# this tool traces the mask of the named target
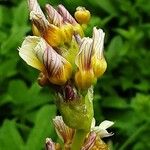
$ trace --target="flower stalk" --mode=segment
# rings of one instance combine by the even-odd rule
[[[84,141],[88,133],[88,132],[85,131],[80,129],[79,130],[77,129],[74,136],[71,147],[71,150],[81,150],[81,148],[84,143]]]

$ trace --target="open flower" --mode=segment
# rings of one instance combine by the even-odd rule
[[[19,49],[19,54],[24,61],[31,66],[39,70],[45,74],[51,83],[59,85],[61,85],[63,84],[70,78],[72,70],[71,64],[54,50],[43,38],[34,36],[27,36]]]
[[[28,0],[29,7],[30,13],[30,19],[32,23],[32,27],[34,36],[30,36],[26,37],[19,51],[19,55],[31,66],[41,71],[44,78],[40,84],[43,85],[47,83],[47,79],[52,83],[58,85],[64,85],[69,79],[74,79],[76,84],[77,88],[85,90],[89,88],[92,85],[96,83],[98,77],[99,77],[106,71],[107,64],[103,55],[104,35],[105,35],[103,31],[94,27],[93,32],[93,38],[83,37],[82,31],[83,32],[82,28],[76,20],[74,19],[63,5],[58,5],[58,10],[54,9],[50,4],[46,4],[45,9],[46,9],[47,17],[43,13],[37,1],[38,0]],[[87,15],[89,18],[89,13],[86,9],[82,7],[78,7],[76,15],[79,20],[84,22]],[[80,15],[80,13],[86,15],[82,18]]]

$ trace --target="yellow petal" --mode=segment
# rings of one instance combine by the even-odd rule
[[[75,81],[78,88],[83,89],[87,89],[96,82],[96,78],[94,76],[93,70],[89,70],[87,71],[78,71],[75,75]]]
[[[73,33],[73,26],[70,24],[68,23],[64,25],[60,28],[62,36],[62,39],[64,43],[70,43],[72,39]]]
[[[29,65],[41,71],[43,71],[45,67],[44,66],[41,62],[36,56],[36,54],[34,50],[34,49],[37,45],[40,40],[40,38],[35,36],[30,36],[26,37],[21,46],[19,49],[19,54],[22,59]]]
[[[62,44],[63,43],[62,38],[62,34],[60,28],[57,27],[51,24],[50,24],[47,29],[43,34],[43,37],[48,43],[49,44],[53,47],[56,47]]]
[[[32,31],[34,36],[41,36],[41,33],[40,32],[34,24],[32,22]]]
[[[107,64],[105,58],[103,57],[100,59],[97,58],[95,54],[92,58],[92,65],[94,73],[96,77],[99,77],[103,75],[107,68]]]

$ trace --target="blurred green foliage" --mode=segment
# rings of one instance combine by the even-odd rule
[[[135,0],[131,1],[127,0],[71,0],[38,0],[42,7],[47,3],[49,3],[55,6],[61,3],[72,13],[74,12],[76,7],[80,5],[84,6],[91,11],[93,17],[92,18],[86,31],[86,35],[91,36],[93,26],[103,28],[106,33],[105,46],[105,54],[108,64],[108,69],[104,76],[99,80],[97,85],[95,88],[95,99],[94,101],[95,117],[98,123],[106,119],[114,121],[116,125],[110,130],[115,133],[113,137],[105,140],[109,145],[111,150],[146,150],[150,149],[149,136],[150,138],[150,117],[150,67],[150,24],[149,20],[150,16],[150,1],[146,0]],[[26,1],[12,0],[0,0],[0,84],[0,150],[40,150],[44,148],[45,137],[50,137],[55,140],[57,140],[52,123],[52,118],[58,113],[54,104],[54,95],[46,88],[40,88],[36,82],[38,72],[25,64],[18,55],[17,49],[20,45],[26,35],[32,34],[31,29]]]

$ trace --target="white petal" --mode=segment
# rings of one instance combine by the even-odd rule
[[[92,39],[88,38],[83,38],[81,42],[80,49],[79,53],[77,54],[75,62],[76,64],[79,68],[80,69],[85,70],[90,68],[91,63],[92,49],[92,41],[93,43]]]
[[[73,24],[77,24],[77,22],[75,20],[67,10],[63,5],[59,5],[58,7],[58,11],[61,15],[63,18],[64,22],[67,22]]]
[[[96,123],[95,118],[93,118],[92,121],[91,125],[91,129],[93,129],[94,128]]]
[[[104,40],[105,34],[102,29],[96,29],[96,27],[94,27],[93,30],[93,50],[95,54],[98,58],[100,58],[104,55],[103,54]]]
[[[114,124],[114,122],[106,120],[102,122],[99,126],[99,128],[104,130],[110,127]]]
[[[34,24],[40,31],[42,34],[46,29],[47,31],[48,26],[50,25],[48,21],[45,17],[44,15],[44,17],[40,14],[34,11],[31,11],[30,14],[30,21],[31,19]]]
[[[45,70],[44,69],[44,65],[41,62],[37,57],[34,50],[40,40],[40,38],[35,36],[30,36],[26,37],[22,44],[22,45],[19,49],[19,54],[22,59],[29,65],[41,71]]]
[[[112,136],[114,134],[112,133],[108,133],[107,130],[100,130],[96,133],[100,136],[100,138]]]
[[[45,16],[40,7],[37,1],[38,0],[28,0],[28,2],[30,13],[32,11],[36,12],[36,13],[41,15],[42,17],[46,17]]]
[[[57,26],[60,26],[62,24],[63,20],[62,16],[50,5],[48,4],[45,6],[48,18],[51,23]]]
[[[57,150],[55,148],[55,144],[50,138],[46,138],[46,150]]]

